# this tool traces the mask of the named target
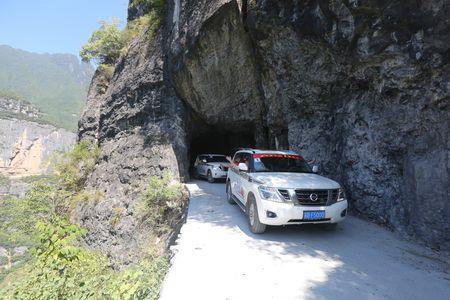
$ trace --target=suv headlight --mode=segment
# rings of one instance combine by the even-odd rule
[[[264,186],[260,186],[258,187],[259,193],[260,195],[263,200],[266,200],[278,202],[285,202],[283,201],[285,200],[280,197],[276,188]]]
[[[214,165],[213,168],[214,170],[218,170],[221,169],[220,166]]]
[[[338,199],[337,198],[338,203],[340,201],[342,201],[346,199],[346,196],[344,188],[339,188]]]

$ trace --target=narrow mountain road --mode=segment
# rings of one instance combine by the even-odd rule
[[[450,278],[449,261],[422,247],[399,239],[391,233],[373,224],[350,216],[334,233],[310,226],[303,226],[271,228],[263,235],[254,235],[248,230],[246,217],[239,207],[226,203],[224,184],[212,184],[202,181],[195,181],[187,185],[191,194],[191,200],[187,222],[183,227],[174,250],[173,264],[165,280],[161,294],[161,300],[188,300],[283,299],[448,299],[450,295]]]

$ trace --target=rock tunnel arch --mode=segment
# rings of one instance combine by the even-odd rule
[[[253,148],[260,145],[257,143],[258,137],[253,124],[244,124],[236,126],[230,126],[226,124],[220,124],[211,125],[203,123],[196,123],[191,126],[188,133],[187,154],[189,162],[189,172],[191,176],[192,174],[194,162],[198,155],[203,154],[221,154],[229,156],[238,148],[249,147]]]

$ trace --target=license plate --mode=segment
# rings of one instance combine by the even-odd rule
[[[304,211],[303,214],[303,219],[306,220],[314,220],[325,219],[325,211]]]

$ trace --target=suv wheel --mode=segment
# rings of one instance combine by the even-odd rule
[[[256,202],[253,196],[249,196],[247,210],[249,225],[251,232],[257,234],[264,233],[266,229],[266,225],[261,223],[259,219],[258,212],[258,210]]]
[[[209,183],[214,183],[215,180],[213,176],[212,175],[211,170],[208,170],[207,175],[207,179]]]
[[[226,188],[227,197],[227,201],[228,203],[233,205],[237,204],[233,198],[232,192],[231,189],[231,185],[229,181],[227,181]]]

